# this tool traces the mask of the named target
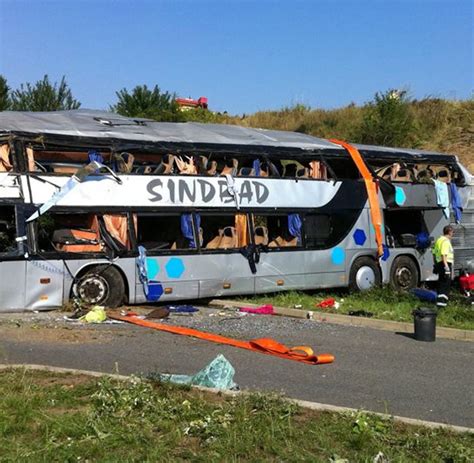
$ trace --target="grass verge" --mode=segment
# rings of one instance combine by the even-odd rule
[[[18,369],[5,371],[0,377],[0,437],[1,461],[194,461],[198,462],[221,461],[377,461],[403,461],[466,462],[474,458],[474,436],[405,425],[362,412],[351,414],[306,411],[274,394],[252,394],[229,398],[165,384],[138,381],[123,382],[79,376],[28,371]]]
[[[424,303],[410,294],[398,293],[388,288],[376,288],[367,292],[350,293],[346,291],[330,291],[311,292],[293,291],[247,297],[238,298],[239,303],[249,302],[257,304],[271,304],[277,307],[300,307],[305,310],[311,310],[328,313],[338,313],[348,315],[352,312],[362,311],[371,313],[373,318],[407,322],[413,321],[412,310],[419,307],[434,307],[434,304]],[[438,312],[437,325],[446,327],[462,329],[474,329],[474,309],[463,301],[461,296],[453,295],[447,308]],[[340,303],[339,309],[332,308],[322,309],[315,305],[330,296]]]

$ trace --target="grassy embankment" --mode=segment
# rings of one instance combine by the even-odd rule
[[[378,461],[468,462],[474,458],[474,436],[399,424],[367,413],[342,414],[306,411],[275,395],[254,394],[228,398],[169,385],[137,381],[122,382],[78,376],[16,370],[0,374],[0,461],[203,461],[373,461],[380,451],[385,457]]]
[[[420,100],[414,100],[409,104],[410,112],[413,117],[413,128],[411,135],[401,147],[426,149],[458,155],[463,163],[474,173],[474,99],[461,101],[432,98],[427,98]],[[275,111],[262,111],[243,117],[225,117],[222,122],[247,126],[281,130],[297,131],[324,138],[337,138],[354,142],[370,142],[370,134],[364,132],[362,127],[364,115],[369,105],[358,106],[352,105],[332,110],[312,109],[300,104],[290,107]]]
[[[301,306],[301,309],[329,313],[338,313],[347,315],[352,311],[361,311],[373,313],[373,318],[408,322],[413,320],[412,311],[420,307],[433,307],[433,304],[423,302],[408,294],[401,294],[393,291],[388,288],[379,288],[367,292],[351,293],[345,291],[311,292],[293,291],[248,297],[237,298],[240,303],[249,302],[256,304],[271,304],[278,307],[290,307]],[[464,329],[474,329],[474,308],[469,305],[458,296],[453,295],[449,306],[438,313],[437,320],[437,325],[453,328]],[[338,309],[332,308],[323,309],[317,308],[316,304],[329,297],[333,297],[340,305]]]

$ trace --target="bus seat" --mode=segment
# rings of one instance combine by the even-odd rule
[[[396,180],[398,175],[401,168],[401,165],[398,163],[393,163],[390,168],[390,179],[391,181],[395,181]]]
[[[268,245],[268,231],[267,227],[261,226],[257,226],[256,228],[255,226],[254,240],[256,245],[264,245],[264,246]]]
[[[304,167],[302,168],[297,170],[295,176],[295,177],[300,178],[309,178],[310,176],[309,169]]]
[[[391,179],[391,171],[392,165],[388,165],[377,169],[375,171],[378,177],[382,178],[385,180],[390,181]]]
[[[121,173],[127,174],[131,173],[133,169],[133,165],[135,158],[133,155],[127,152],[123,152],[119,154],[115,154],[114,157],[117,167],[118,172]]]
[[[238,175],[241,176],[255,176],[255,172],[253,168],[249,167],[244,167],[240,168]]]
[[[72,165],[62,164],[62,165],[58,163],[57,164],[49,165],[51,166],[54,173],[58,173],[75,174],[81,166],[80,165],[76,166]]]
[[[451,179],[451,177],[450,172],[446,169],[442,169],[444,170],[440,170],[437,175],[437,179],[446,183],[450,183]]]
[[[327,180],[327,169],[325,164],[320,161],[310,161],[309,166],[310,166],[309,171],[309,177],[315,179],[320,179]]]
[[[180,174],[187,175],[196,175],[197,173],[197,169],[194,162],[194,158],[191,156],[185,156],[186,162],[181,156],[177,156],[173,158],[175,162]],[[170,172],[166,172],[164,173],[168,173]]]
[[[208,168],[209,162],[207,157],[203,155],[200,155],[198,159],[199,159],[198,172],[200,173],[207,172]]]
[[[30,146],[26,147],[26,148],[27,161],[28,169],[29,172],[33,172],[37,171],[36,165],[35,164],[33,148]]]
[[[61,229],[53,231],[52,241],[54,246],[58,251],[69,252],[100,252],[103,250],[103,246],[99,239],[98,232],[92,230],[74,229]]]
[[[219,248],[225,249],[238,247],[238,238],[237,233],[235,227],[229,226],[228,226],[223,229],[222,238],[219,244]]]
[[[8,144],[4,144],[0,146],[0,172],[7,172],[11,171],[13,167],[10,161],[9,155],[10,153],[10,148]]]
[[[221,246],[219,246],[222,239],[223,233],[223,229],[219,229],[218,231],[218,235],[213,238],[209,241],[205,247],[207,249],[216,249],[220,247]]]
[[[152,173],[152,169],[150,166],[146,166],[145,165],[135,168],[134,173],[144,175]]]
[[[271,176],[269,175],[269,171],[268,167],[266,168],[263,166],[261,166],[260,171],[260,177],[267,177]]]
[[[297,241],[298,241],[297,237],[293,238],[289,240],[285,240],[283,237],[279,236],[270,242],[268,246],[273,248],[274,247],[293,247],[297,246]]]
[[[296,174],[298,170],[306,168],[303,165],[297,161],[290,160],[286,161],[284,159],[281,163],[283,167],[282,177],[296,178]]]
[[[419,170],[418,169],[416,176],[416,181],[420,183],[432,183],[433,177],[433,172],[428,168],[423,168]]]
[[[232,158],[231,163],[229,166],[229,162],[226,162],[222,170],[220,175],[230,175],[234,176],[237,175],[238,171],[238,160],[234,158]]]
[[[414,172],[412,168],[395,163],[392,168],[391,177],[391,181],[400,182],[410,182],[414,181],[415,177]]]
[[[216,175],[217,171],[217,161],[213,160],[209,163],[208,164],[207,175],[211,175],[212,176]]]

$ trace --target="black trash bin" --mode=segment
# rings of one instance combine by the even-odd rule
[[[433,309],[427,308],[420,308],[413,311],[414,321],[414,336],[416,340],[428,342],[434,342],[436,337],[436,323],[437,311]]]

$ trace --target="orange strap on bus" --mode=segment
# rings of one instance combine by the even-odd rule
[[[346,149],[355,163],[365,182],[369,202],[371,218],[374,229],[378,253],[379,257],[383,255],[382,219],[382,215],[378,197],[378,186],[372,174],[365,163],[359,151],[353,146],[346,142],[335,139],[330,139],[329,141]]]
[[[312,349],[306,346],[299,346],[290,348],[270,338],[262,338],[249,341],[238,340],[211,333],[201,331],[179,326],[173,326],[141,319],[135,315],[127,316],[116,315],[115,313],[108,312],[108,317],[114,319],[134,324],[145,327],[176,334],[188,336],[213,342],[254,351],[287,359],[315,365],[331,363],[334,361],[334,356],[330,354],[325,354],[315,355]]]

